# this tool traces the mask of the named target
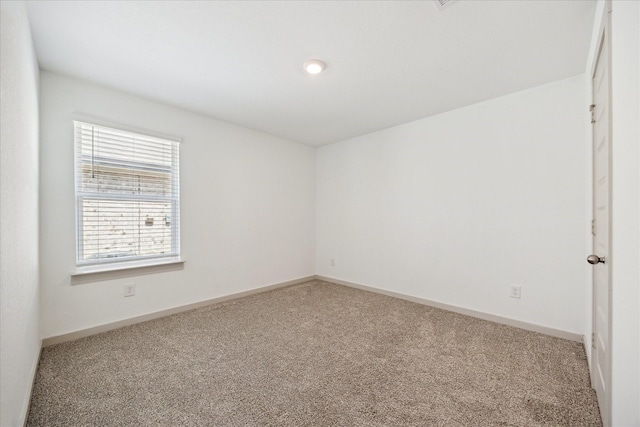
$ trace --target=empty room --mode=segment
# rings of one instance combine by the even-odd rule
[[[0,426],[640,426],[640,2],[623,0],[206,1],[1,1],[0,6],[0,222]]]

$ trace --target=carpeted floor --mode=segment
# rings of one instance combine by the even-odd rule
[[[310,282],[229,301],[43,349],[31,403],[28,426],[555,426],[601,426],[595,395],[590,387],[586,357],[580,344],[368,292],[323,282]]]

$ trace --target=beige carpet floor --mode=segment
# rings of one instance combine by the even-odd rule
[[[324,282],[310,282],[229,301],[43,349],[38,370],[28,421],[29,426],[600,426],[596,397],[590,386],[584,349],[581,344],[420,305],[415,303]]]

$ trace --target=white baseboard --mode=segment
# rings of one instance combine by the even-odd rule
[[[70,341],[123,327],[171,315],[221,302],[246,296],[310,281],[315,279],[315,275],[305,277],[284,282],[265,286],[227,295],[189,304],[162,310],[114,322],[59,335],[46,338],[43,341],[43,347]]]
[[[315,275],[316,279],[363,290],[398,298],[417,303],[454,312],[465,315],[530,331],[578,342],[583,342],[583,336],[579,334],[531,323],[482,312],[460,307],[409,295],[378,288],[319,275]]]
[[[31,399],[36,379],[37,371],[39,364],[40,359],[44,341],[40,340],[40,347],[37,355],[31,368],[31,383],[28,392],[27,396],[27,401],[23,403],[23,409],[22,413],[24,417],[22,424],[25,427],[26,427],[28,419],[30,408]]]
[[[368,291],[406,300],[413,302],[462,314],[477,318],[569,340],[580,342],[584,342],[582,335],[545,326],[526,322],[460,307],[396,292],[342,280],[320,275],[314,275],[266,286],[252,289],[207,300],[171,308],[106,324],[46,338],[42,342],[43,347],[70,341],[130,325],[167,316],[221,302],[263,292],[306,282],[312,280],[321,280],[341,285]]]

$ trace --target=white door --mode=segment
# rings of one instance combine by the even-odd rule
[[[610,81],[609,40],[608,23],[605,21],[599,46],[598,54],[592,78],[593,103],[592,107],[593,139],[593,222],[592,226],[593,242],[593,251],[587,261],[593,265],[593,324],[591,370],[592,385],[596,392],[604,426],[610,425],[610,368],[611,364],[610,347],[610,302],[611,298],[610,277],[610,153],[611,146],[610,129]]]

